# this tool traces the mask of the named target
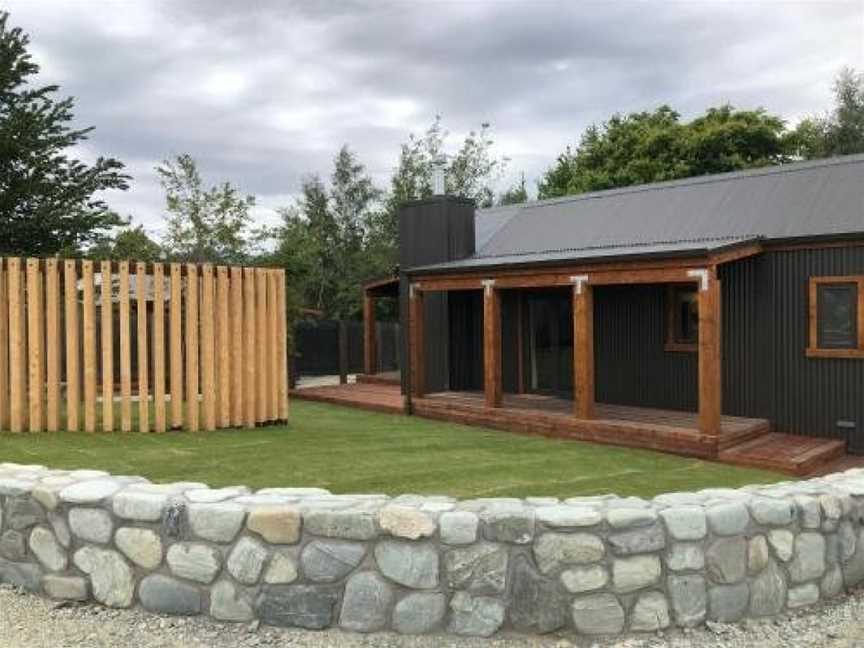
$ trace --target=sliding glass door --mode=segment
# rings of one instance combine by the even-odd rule
[[[534,292],[526,295],[527,313],[527,366],[526,387],[529,392],[572,398],[573,386],[573,344],[572,299],[570,290]]]

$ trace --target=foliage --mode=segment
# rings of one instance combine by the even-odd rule
[[[206,189],[195,161],[189,154],[181,154],[171,159],[167,159],[156,169],[166,196],[166,233],[163,239],[163,247],[173,259],[191,262],[242,263],[248,259],[252,234],[250,230],[251,217],[249,212],[256,202],[253,195],[242,195],[239,189],[227,182]]]
[[[96,194],[107,189],[126,190],[129,177],[122,173],[123,164],[115,159],[99,157],[91,166],[71,157],[68,150],[85,141],[93,128],[73,129],[73,98],[56,99],[57,85],[34,86],[34,78],[40,70],[27,51],[30,39],[20,29],[8,26],[8,14],[0,11],[0,232],[0,254],[33,255],[48,255],[60,252],[73,253],[98,240],[109,230],[123,222]]]
[[[812,116],[803,120],[790,135],[791,146],[799,156],[808,159],[814,159],[849,154],[864,153],[864,75],[851,68],[843,68],[834,81],[834,92],[835,108],[825,116]]]
[[[499,196],[498,203],[499,206],[524,203],[529,200],[526,183],[525,175],[523,173],[518,184],[512,186],[502,194]]]
[[[88,256],[94,259],[125,259],[146,262],[154,262],[162,260],[164,254],[161,246],[148,236],[141,225],[134,227],[127,227],[120,230],[112,238],[107,238],[89,250]]]

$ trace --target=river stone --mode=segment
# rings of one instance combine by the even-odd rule
[[[606,518],[612,528],[619,529],[647,526],[655,522],[657,518],[657,512],[651,508],[633,508],[623,507],[610,509],[606,513]]]
[[[263,569],[264,563],[267,558],[267,548],[261,543],[256,540],[243,536],[236,544],[229,555],[227,562],[227,569],[235,579],[244,584],[251,585],[257,583]]]
[[[346,583],[344,593],[339,622],[342,628],[358,632],[371,632],[383,629],[387,624],[393,600],[393,591],[389,584],[374,572],[361,572],[351,576]]]
[[[542,576],[531,567],[527,557],[521,556],[515,560],[509,608],[510,621],[517,630],[526,632],[543,634],[557,630],[565,625],[567,618],[564,599],[559,593],[557,585],[552,581]]]
[[[563,534],[559,533],[545,533],[534,543],[533,550],[535,559],[541,572],[548,575],[566,565],[587,564],[600,561],[605,556],[605,549],[602,541],[598,536],[582,533]]]
[[[791,523],[795,519],[797,511],[794,504],[784,499],[758,498],[753,498],[749,504],[751,513],[753,517],[758,523],[769,526],[785,526]]]
[[[187,509],[189,522],[193,533],[200,538],[220,543],[229,543],[235,538],[243,524],[245,516],[245,509],[240,505],[229,503],[215,503],[211,504],[190,504]]]
[[[829,598],[839,595],[843,588],[843,578],[842,571],[837,564],[829,566],[825,574],[820,583],[820,590],[824,598]]]
[[[573,567],[562,572],[560,579],[564,587],[568,592],[575,593],[581,593],[600,589],[606,585],[609,579],[609,575],[607,569],[600,565],[592,565],[583,567]]]
[[[51,598],[61,600],[86,601],[88,598],[88,588],[86,579],[75,576],[61,576],[52,574],[44,577],[42,581],[43,588],[46,594]]]
[[[68,549],[71,543],[71,532],[64,516],[57,513],[48,513],[48,521],[58,541],[63,547]]]
[[[304,523],[306,531],[313,534],[327,537],[358,540],[370,540],[376,537],[378,533],[374,518],[371,514],[359,512],[339,510],[313,510],[307,512],[304,516]]]
[[[499,594],[504,592],[506,584],[508,557],[508,551],[499,545],[487,544],[481,544],[461,549],[455,549],[444,553],[444,561],[448,584],[452,589],[463,589],[475,594],[482,595]]]
[[[248,529],[258,534],[266,541],[271,544],[295,544],[300,540],[301,516],[299,509],[295,507],[284,505],[264,505],[254,507],[250,512],[246,524]]]
[[[825,571],[825,540],[822,535],[815,533],[800,533],[795,540],[794,551],[794,558],[788,567],[790,577],[792,582],[802,582],[822,577]]]
[[[750,539],[748,547],[748,569],[751,574],[755,574],[760,572],[767,567],[769,559],[769,553],[768,544],[766,538],[760,535]]]
[[[215,489],[208,488],[198,489],[193,489],[185,492],[184,496],[189,502],[196,503],[215,503],[250,494],[250,488],[243,486],[231,486]]]
[[[672,539],[684,541],[689,540],[700,540],[704,538],[707,532],[706,515],[703,508],[696,506],[680,506],[663,510],[660,514]]]
[[[432,545],[424,544],[414,544],[398,541],[382,541],[377,544],[374,551],[376,561],[382,573],[395,582],[410,588],[423,589],[437,587],[439,579],[439,560],[438,553]]]
[[[466,511],[455,511],[442,514],[439,520],[441,542],[445,544],[454,545],[470,544],[476,541],[479,519],[476,514]]]
[[[845,587],[851,587],[861,582],[864,578],[864,528],[859,531],[854,552],[850,558],[842,565]]]
[[[110,607],[125,608],[131,605],[133,598],[134,578],[132,570],[120,554],[115,551],[91,546],[87,546],[74,553],[74,563],[80,570],[89,575],[94,598],[105,605]]]
[[[424,537],[432,536],[436,529],[436,524],[430,516],[421,511],[411,507],[396,505],[387,505],[378,512],[378,519],[381,529],[393,536],[415,540]]]
[[[432,593],[418,592],[407,594],[394,608],[392,625],[394,630],[403,634],[423,634],[432,632],[440,626],[446,612],[447,600],[445,595],[440,593]]]
[[[674,543],[668,550],[666,557],[666,563],[669,569],[673,571],[681,571],[700,570],[704,568],[705,562],[705,558],[703,549],[701,543]]]
[[[95,504],[113,495],[123,487],[123,483],[111,478],[101,478],[77,483],[66,487],[60,491],[59,496],[61,501],[73,504]]]
[[[661,592],[646,592],[639,596],[631,614],[631,621],[630,630],[638,632],[642,631],[653,632],[667,628],[670,622],[668,604],[665,596]]]
[[[620,593],[628,593],[657,583],[660,579],[662,571],[659,557],[652,555],[615,559],[613,564],[612,579],[615,590]]]
[[[6,526],[13,530],[22,531],[42,522],[45,517],[44,513],[40,506],[28,497],[12,497],[7,499],[5,510]]]
[[[818,499],[823,519],[822,526],[823,530],[828,531],[833,531],[836,527],[838,521],[842,514],[842,509],[839,498],[829,494],[819,495]]]
[[[527,544],[531,542],[534,536],[535,524],[535,517],[534,510],[530,508],[505,508],[501,509],[494,509],[485,513],[481,516],[484,523],[484,534],[487,540],[515,544]]]
[[[590,635],[618,634],[623,630],[625,621],[625,612],[617,598],[613,594],[604,593],[576,598],[572,605],[573,622],[577,632]]]
[[[43,527],[36,527],[31,533],[29,540],[29,548],[43,566],[50,571],[62,571],[66,569],[68,563],[68,559],[65,550],[56,539],[52,532]]]
[[[803,529],[819,529],[821,525],[821,512],[819,503],[816,498],[806,495],[799,495],[794,497]]]
[[[160,537],[150,529],[124,527],[117,530],[115,537],[115,544],[125,556],[138,566],[148,570],[155,570],[162,563],[163,547]]]
[[[258,615],[263,623],[285,627],[299,627],[307,629],[322,630],[332,625],[334,609],[339,596],[333,587],[306,585],[297,585],[295,586],[279,586],[267,588],[258,598]]]
[[[334,540],[314,540],[305,546],[300,556],[300,561],[303,572],[309,580],[321,582],[333,582],[341,579],[359,565],[366,553],[365,545]]]
[[[709,610],[709,618],[714,621],[729,623],[740,620],[746,612],[749,599],[749,586],[745,582],[732,585],[721,585],[710,587],[708,592]]]
[[[819,587],[815,584],[811,583],[788,589],[788,600],[787,604],[789,608],[798,608],[818,602],[820,593]]]
[[[221,565],[221,557],[218,551],[213,548],[203,544],[184,542],[172,545],[167,551],[167,563],[172,573],[183,578],[206,584],[212,583]]]
[[[772,616],[780,613],[783,609],[786,598],[787,590],[785,579],[781,569],[772,561],[768,567],[762,571],[760,575],[750,582],[750,615],[756,617]]]
[[[704,621],[707,610],[707,597],[706,582],[702,575],[670,575],[667,580],[668,590],[674,615],[677,625],[685,627],[695,627]]]
[[[768,535],[768,540],[770,545],[773,549],[776,556],[781,562],[787,562],[791,559],[793,554],[794,536],[790,531],[783,529],[771,530]]]
[[[707,571],[713,581],[722,584],[730,584],[739,582],[746,576],[747,566],[747,540],[742,537],[720,538],[710,545],[706,553]]]
[[[201,594],[196,587],[160,574],[153,574],[144,578],[139,585],[138,597],[143,607],[149,611],[162,614],[185,616],[196,615],[201,612]]]
[[[653,526],[639,529],[632,531],[610,535],[608,541],[614,554],[623,556],[658,551],[664,548],[666,544],[666,537],[660,524],[654,524]]]
[[[38,565],[30,563],[19,563],[0,559],[0,582],[11,584],[26,590],[34,592],[39,591],[42,577],[42,570]]]
[[[254,609],[243,593],[230,582],[226,580],[221,580],[212,586],[210,593],[210,616],[222,621],[237,622],[249,621],[254,618]]]
[[[35,486],[31,492],[31,497],[44,507],[47,510],[52,511],[56,509],[59,504],[59,493],[62,488],[74,482],[74,480],[67,480],[62,486],[50,486],[43,484]]]
[[[163,512],[167,505],[169,500],[168,494],[162,493],[144,492],[133,490],[125,490],[116,494],[112,499],[112,508],[116,516],[124,519],[137,521],[154,522],[161,520]]]
[[[856,537],[851,523],[847,522],[842,522],[838,528],[839,554],[840,560],[844,562],[848,560],[854,555],[856,546]]]
[[[88,542],[104,544],[110,541],[113,531],[113,522],[111,516],[105,511],[101,509],[75,507],[69,511],[69,527],[74,535]]]
[[[35,485],[33,481],[29,480],[10,478],[0,478],[0,496],[14,496],[25,495],[29,493]]]
[[[0,536],[0,556],[12,561],[24,561],[26,557],[26,542],[24,534],[18,531],[8,530]]]
[[[490,597],[473,597],[464,592],[456,592],[450,601],[451,615],[449,629],[451,633],[462,635],[488,637],[495,633],[503,624],[505,613],[505,606],[501,601]]]
[[[264,575],[264,583],[274,585],[289,584],[295,581],[298,577],[298,571],[297,564],[293,557],[285,552],[276,551],[273,555],[267,568]]]
[[[707,518],[711,529],[716,535],[727,536],[738,535],[745,532],[749,524],[750,519],[749,512],[746,505],[741,502],[729,502],[710,506],[707,510]]]

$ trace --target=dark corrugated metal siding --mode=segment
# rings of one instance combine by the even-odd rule
[[[450,359],[449,370],[449,379],[450,389],[456,391],[482,390],[483,386],[483,296],[481,291],[454,291],[449,294],[449,307],[450,311],[449,332],[450,337],[449,350]]]

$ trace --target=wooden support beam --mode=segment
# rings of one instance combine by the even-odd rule
[[[339,380],[340,384],[347,384],[348,380],[348,345],[347,326],[345,321],[340,319],[338,322],[337,336],[338,360]]]
[[[7,281],[3,266],[3,259],[0,257],[0,431],[8,430],[9,412],[9,390],[8,355],[9,349],[8,322]]]
[[[698,325],[699,338],[698,349],[699,395],[699,426],[701,433],[710,436],[719,436],[721,423],[722,383],[721,346],[721,304],[720,281],[710,272],[705,275],[706,279],[700,282],[698,297],[699,318]]]
[[[484,376],[484,382],[485,402],[487,407],[500,407],[502,398],[501,322],[501,315],[500,292],[495,286],[493,280],[486,280],[484,284],[484,316],[483,320]]]
[[[377,361],[377,336],[375,312],[376,298],[367,293],[364,296],[363,312],[364,322],[364,373],[368,375],[376,374],[378,372]]]
[[[424,302],[423,293],[412,286],[409,290],[409,348],[412,396],[421,398],[425,393],[424,314]]]
[[[573,356],[574,366],[574,415],[581,419],[593,419],[595,402],[594,337],[593,288],[587,284],[587,277],[574,278],[573,297],[574,352]]]

